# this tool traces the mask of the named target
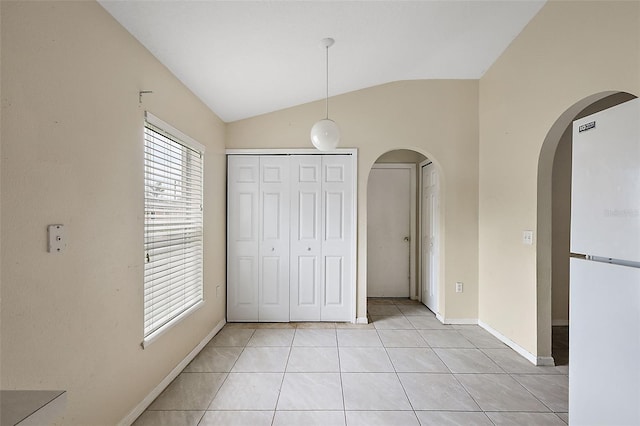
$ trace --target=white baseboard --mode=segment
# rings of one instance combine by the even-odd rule
[[[552,320],[552,326],[569,326],[569,320],[567,319],[555,319],[557,320]]]
[[[490,326],[479,319],[477,324],[504,343],[533,364],[536,365],[553,365],[553,359],[549,357],[537,357],[526,350],[519,345]],[[550,358],[552,364],[548,364]]]
[[[477,325],[479,320],[475,319],[453,318],[452,318],[445,318],[443,322],[443,324],[452,325]]]
[[[130,426],[151,404],[162,392],[182,371],[200,352],[204,347],[223,327],[226,323],[226,319],[222,319],[212,330],[174,369],[130,412],[127,416],[118,423],[118,426]]]
[[[454,318],[446,318],[444,317],[439,313],[436,314],[436,319],[438,319],[441,323],[449,325],[475,325],[479,324],[477,319]]]
[[[537,361],[536,364],[538,366],[555,366],[555,362],[553,358],[554,357],[537,357],[536,360]]]
[[[365,315],[365,317],[358,317],[356,320],[356,324],[368,324],[368,319]]]

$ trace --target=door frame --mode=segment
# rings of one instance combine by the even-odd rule
[[[410,172],[410,219],[410,230],[409,269],[409,295],[411,300],[419,300],[419,291],[416,280],[416,230],[417,196],[416,163],[374,163],[371,169],[408,169]]]
[[[422,193],[424,188],[424,184],[422,176],[422,168],[434,162],[430,159],[426,159],[419,164],[420,171],[419,176],[419,190],[420,202],[418,208],[418,213],[419,217],[418,224],[419,239],[422,239],[423,232],[422,225],[422,221],[424,210],[422,199]],[[436,283],[437,292],[436,303],[438,312],[434,313],[438,315],[440,310],[440,284],[441,272],[440,274],[441,261],[440,257],[441,253],[441,236],[440,236],[442,228],[440,223],[437,236],[438,240],[438,283]],[[419,299],[424,305],[423,292],[423,281],[424,277],[422,276],[423,266],[422,262],[423,256],[423,245],[421,240],[420,242],[418,249],[418,256],[419,260],[418,275],[419,283],[418,287],[419,295]],[[438,208],[440,218],[442,220],[441,199]],[[436,170],[440,176],[440,172],[436,165]],[[439,197],[441,197],[441,191],[439,191]]]
[[[281,149],[275,148],[273,149],[225,149],[225,168],[228,164],[227,157],[235,155],[282,155],[286,156],[291,155],[350,155],[353,159],[353,180],[352,185],[353,194],[352,215],[353,231],[351,236],[350,253],[352,260],[350,267],[349,276],[352,282],[351,297],[351,311],[349,316],[353,324],[357,323],[357,289],[358,285],[357,278],[358,261],[357,254],[358,232],[358,176],[358,149],[354,148],[343,148],[332,151],[319,151],[313,148]],[[225,204],[228,200],[228,194],[225,198]],[[227,219],[227,234],[228,232],[228,216]],[[227,213],[229,206],[225,206]]]

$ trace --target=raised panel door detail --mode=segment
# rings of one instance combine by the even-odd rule
[[[354,265],[352,265],[353,235],[353,158],[347,155],[229,155],[228,182],[228,310],[228,321],[352,321],[353,310],[352,301]]]
[[[263,193],[262,228],[263,241],[272,240],[277,240],[281,238],[280,225],[282,220],[281,215],[282,214],[281,207],[281,193]]]
[[[263,178],[262,183],[281,183],[282,179],[281,174],[282,174],[281,167],[277,165],[273,166],[265,165],[263,168]]]
[[[326,192],[325,199],[325,240],[344,240],[344,222],[345,218],[344,201],[344,194],[341,192]]]
[[[256,175],[256,168],[253,166],[239,166],[237,169],[237,177],[234,182],[241,183],[253,183],[257,182]]]
[[[326,165],[326,172],[325,181],[335,183],[343,183],[345,180],[345,174],[344,165],[339,164],[337,165]]]
[[[322,181],[322,264],[321,290],[322,298],[321,321],[347,321],[353,319],[355,274],[354,255],[354,232],[353,214],[354,190],[353,157],[337,155],[322,156],[322,168],[323,172]]]
[[[259,316],[258,313],[258,290],[257,283],[258,279],[257,268],[257,257],[252,255],[244,256],[240,255],[229,259],[229,271],[228,308],[227,317],[229,321],[257,321]]]
[[[259,159],[251,156],[236,156],[228,158],[228,214],[227,259],[228,271],[227,282],[228,286],[227,297],[227,320],[232,321],[257,321],[259,308],[259,252],[258,248],[259,208]]]
[[[255,212],[255,192],[241,192],[237,194],[237,202],[236,207],[237,221],[235,222],[235,226],[233,230],[236,241],[251,241],[255,240],[254,218]]]
[[[313,164],[304,164],[306,165],[300,164],[299,169],[298,178],[299,182],[309,182],[313,183],[318,182],[318,167]]]
[[[297,304],[300,306],[310,305],[315,306],[317,303],[317,271],[316,266],[317,260],[317,256],[300,256],[298,259],[298,276],[297,282],[298,286],[297,299]]]
[[[261,301],[262,305],[279,305],[282,301],[280,293],[280,283],[282,278],[280,268],[280,256],[264,256],[262,260],[262,275],[261,280],[262,284],[261,286],[262,290]]]
[[[428,308],[434,312],[438,312],[438,278],[439,246],[438,242],[439,224],[439,182],[437,168],[431,163],[422,168],[423,183],[421,228],[422,230],[422,278],[422,301]]]
[[[256,304],[254,288],[254,280],[255,278],[252,273],[255,269],[255,258],[242,256],[236,259],[236,272],[237,280],[234,287],[235,300],[237,305],[249,305]]]
[[[334,305],[342,306],[344,301],[343,299],[344,295],[344,281],[343,260],[343,256],[325,256],[325,281],[327,284],[325,288],[325,297],[324,306],[336,306]]]
[[[261,175],[260,190],[261,195],[260,250],[260,278],[259,315],[260,321],[289,321],[289,281],[290,277],[289,252],[290,195],[290,180],[289,158],[285,156],[260,156]]]
[[[298,215],[298,236],[299,240],[315,240],[318,238],[316,230],[318,229],[317,204],[318,192],[304,192],[300,191],[298,195],[299,200],[299,204],[297,212],[293,213]]]
[[[293,156],[290,161],[292,174],[291,185],[291,219],[290,262],[291,266],[290,285],[290,302],[291,320],[300,321],[320,321],[321,297],[321,213],[321,156]]]

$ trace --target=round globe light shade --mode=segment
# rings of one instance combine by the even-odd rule
[[[321,151],[331,151],[337,148],[340,138],[340,133],[338,125],[333,120],[327,119],[322,119],[315,123],[310,132],[311,141],[316,148]]]

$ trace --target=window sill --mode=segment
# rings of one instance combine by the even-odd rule
[[[145,349],[154,342],[167,331],[172,328],[201,307],[204,303],[204,299],[199,302],[166,324],[143,339],[141,345],[143,349]]]

